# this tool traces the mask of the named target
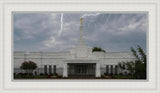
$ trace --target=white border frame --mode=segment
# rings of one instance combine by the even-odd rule
[[[0,42],[1,48],[0,46],[0,51],[2,51],[0,55],[0,83],[0,92],[27,92],[36,92],[59,92],[57,91],[64,92],[69,91],[76,92],[98,92],[96,91],[103,92],[138,92],[148,92],[159,93],[160,91],[160,76],[159,78],[160,72],[159,55],[159,50],[160,44],[159,46],[160,39],[159,26],[160,19],[159,21],[160,13],[159,15],[160,7],[160,1],[158,0],[143,0],[139,1],[121,0],[107,0],[109,1],[101,0],[92,0],[94,1],[86,0],[82,0],[78,1],[70,0],[64,1],[66,0],[54,0],[50,1],[50,0],[45,1],[39,0],[40,1],[34,0],[27,0],[29,1],[21,0],[0,0],[0,21],[0,31],[0,40],[3,42]],[[13,82],[11,76],[11,58],[12,60],[11,54],[12,56],[11,45],[12,38],[11,31],[11,17],[12,11],[65,11],[63,12],[69,11],[73,12],[74,11],[109,11],[147,11],[149,14],[149,53],[148,51],[149,57],[149,78],[148,82],[133,82],[129,81],[123,82],[125,81],[119,82],[115,81],[101,82],[76,82],[78,81],[72,82],[69,81],[65,82],[62,81],[58,82],[40,82],[42,81],[36,82]]]

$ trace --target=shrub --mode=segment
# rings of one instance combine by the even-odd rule
[[[57,75],[57,78],[62,78],[62,75]]]
[[[37,67],[36,63],[35,63],[31,61],[28,62],[26,61],[22,63],[20,67],[22,69],[26,71],[27,74],[28,72],[29,76],[33,71],[33,70],[37,68]]]

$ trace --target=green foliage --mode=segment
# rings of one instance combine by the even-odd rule
[[[135,63],[132,61],[128,61],[130,62],[126,62],[126,65],[128,72],[129,70],[131,74],[134,75],[135,70],[134,72],[135,68]]]
[[[111,76],[103,75],[101,75],[101,78],[109,79],[113,78]]]
[[[133,47],[131,47],[131,50],[134,56],[139,60],[139,58],[137,54],[137,53]]]
[[[13,77],[16,79],[23,79],[21,78],[30,79],[41,79],[49,77],[47,76],[34,76],[22,75],[17,75]]]
[[[142,79],[146,79],[146,55],[142,48],[138,45],[137,50],[137,51],[132,47],[131,46],[131,50],[133,54],[137,59],[135,62],[135,74],[136,78]]]
[[[62,75],[52,76],[49,77],[48,75],[44,75],[40,76],[40,75],[35,76],[23,75],[14,75],[14,78],[17,79],[23,79],[21,78],[30,79],[41,79],[54,78],[58,79],[59,78],[63,78]]]
[[[105,52],[107,52],[101,48],[97,47],[93,47],[92,52],[98,51]]]
[[[27,74],[32,73],[33,70],[37,68],[37,67],[36,63],[35,63],[31,61],[28,62],[26,61],[22,63],[20,67],[22,69],[26,71],[26,73],[29,73]]]
[[[135,79],[135,77],[130,75],[111,75],[113,76],[107,75],[101,75],[101,78],[106,79]]]
[[[118,64],[119,68],[123,71],[123,70],[127,70],[131,73],[129,74],[132,74],[133,76],[135,68],[135,63],[132,61],[129,61],[125,62],[119,62]]]
[[[113,78],[116,79],[135,79],[135,77],[134,76],[130,76],[118,75],[114,75]]]
[[[119,68],[123,71],[124,70],[128,70],[133,76],[134,74],[137,79],[146,79],[146,55],[142,48],[138,45],[137,47],[137,51],[132,47],[131,46],[131,50],[133,54],[136,58],[135,62],[131,61],[123,62],[119,62],[118,64]]]

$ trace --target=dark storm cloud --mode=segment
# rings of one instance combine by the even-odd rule
[[[15,51],[65,51],[75,46],[77,43],[79,36],[80,17],[84,14],[76,14],[64,13],[63,18],[63,27],[62,32],[60,36],[58,36],[58,31],[59,33],[61,23],[60,18],[61,17],[60,13],[50,13],[36,14],[38,13],[31,14],[27,13],[23,14],[17,13],[15,14],[14,15],[14,47]],[[110,13],[106,14],[102,14],[95,16],[90,16],[84,17],[84,23],[83,21],[84,29],[84,34],[85,42],[88,46],[92,47],[96,46],[101,47],[107,51],[111,52],[111,51],[115,52],[122,51],[130,51],[131,46],[135,47],[139,45],[143,47],[143,49],[146,49],[146,33],[147,23],[146,14],[131,13],[129,14],[113,13]]]
[[[86,43],[91,46],[99,46],[103,48],[108,51],[129,51],[131,46],[135,47],[138,45],[142,46],[144,50],[146,47],[146,15],[144,14],[109,14],[105,16],[104,15],[100,15],[100,17],[97,17],[96,21],[94,23],[97,23],[95,28],[94,24],[92,26],[88,27],[85,28],[90,30],[88,31],[86,31],[85,34],[87,42]],[[106,19],[107,20],[102,20],[102,19]]]

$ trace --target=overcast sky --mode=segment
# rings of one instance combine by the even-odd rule
[[[36,13],[14,13],[13,17],[14,19],[14,51],[29,51],[27,52],[36,51],[47,51],[51,52],[66,51],[73,47],[77,44],[79,36],[80,18],[81,17],[88,14],[89,13],[63,13],[63,17],[61,13],[38,13],[34,12]],[[96,13],[92,13],[83,18],[84,32],[84,36],[85,44],[90,47],[94,47],[95,46],[100,47],[107,51],[108,52],[113,52],[130,51],[131,46],[135,48],[138,44],[139,45],[146,51],[146,44],[147,22],[147,15],[144,13]]]

